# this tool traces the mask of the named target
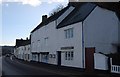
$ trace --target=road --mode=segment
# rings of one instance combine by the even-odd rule
[[[64,71],[63,68],[60,72],[60,69],[54,68],[56,69],[52,69],[48,68],[50,66],[42,66],[38,66],[34,64],[33,65],[28,62],[29,63],[24,63],[19,60],[16,59],[11,56],[12,57],[2,57],[2,76],[5,77],[27,77],[25,76],[30,77],[37,77],[35,76],[40,77],[45,77],[43,76],[47,77],[45,76],[52,77],[109,77],[110,75],[108,74],[99,74],[91,73],[93,74],[89,73],[83,73],[83,74],[78,71],[79,72],[75,71],[75,73],[73,70],[65,70],[67,71],[66,73],[64,68]],[[120,76],[113,76],[111,75],[111,77],[120,77]],[[46,67],[47,67],[47,69],[45,68]],[[71,71],[73,72],[70,72]]]
[[[4,77],[9,76],[14,76],[12,75],[16,76],[14,75],[18,76],[23,75],[21,76],[25,75],[24,76],[30,75],[28,76],[34,76],[37,75],[35,76],[39,75],[43,75],[41,76],[46,75],[55,75],[53,76],[58,75],[56,73],[49,71],[38,68],[34,66],[29,65],[22,63],[21,63],[18,61],[13,60],[12,57],[3,57],[2,60],[2,66],[3,76],[6,76]]]

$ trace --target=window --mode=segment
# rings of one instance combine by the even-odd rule
[[[71,60],[73,60],[73,50],[71,53]]]
[[[29,50],[30,50],[29,46],[28,49]]]
[[[38,40],[37,43],[37,51],[41,50],[40,49],[40,40]]]
[[[26,50],[26,47],[24,47],[24,50]]]
[[[65,60],[67,60],[67,52],[65,52]]]
[[[45,39],[44,37],[45,42],[46,47],[47,46],[48,38],[47,36]]]
[[[68,38],[73,38],[73,28],[70,28],[65,30],[64,29],[65,35],[66,40]]]
[[[73,60],[74,55],[73,51],[66,51],[65,54],[65,60]]]

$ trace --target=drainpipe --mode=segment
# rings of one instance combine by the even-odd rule
[[[83,68],[85,68],[85,57],[84,44],[84,37],[83,24],[83,20],[82,23],[82,56]]]
[[[57,55],[56,59],[56,63],[58,66],[58,54],[56,50],[56,57]],[[57,32],[57,18],[55,21],[55,26]],[[57,45],[56,46],[58,47],[58,42],[56,43]],[[56,36],[56,38],[57,38],[57,37]]]

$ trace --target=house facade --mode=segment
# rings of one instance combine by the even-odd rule
[[[21,46],[17,48],[15,54],[20,58],[26,60],[30,60],[34,61],[47,63],[56,65],[60,65],[64,66],[82,68],[88,70],[98,69],[103,70],[108,70],[108,66],[107,63],[108,57],[104,55],[107,54],[114,53],[118,52],[118,46],[120,42],[119,39],[119,34],[120,22],[115,12],[105,7],[102,7],[95,3],[70,3],[69,5],[60,11],[56,14],[50,17],[45,16],[47,15],[42,16],[42,21],[31,33],[31,40],[30,38],[31,43],[27,45]],[[100,65],[98,64],[101,62],[97,62],[100,60],[104,62],[104,63]],[[28,55],[32,55],[29,58]]]
[[[64,9],[54,16],[52,16],[48,18],[47,17],[46,15],[42,17],[42,23],[37,26],[31,33],[31,48],[32,48],[31,50],[32,54],[34,57],[33,56],[33,61],[37,61],[46,63],[55,64],[56,66],[57,62],[57,54],[56,52],[58,47],[56,46],[58,45],[57,40],[58,40],[57,35],[58,35],[57,32],[56,28],[57,24],[59,24],[64,18],[62,17],[66,17],[74,8],[75,7],[69,6],[65,8]]]
[[[72,66],[76,67],[76,65],[81,68],[92,69],[94,68],[95,59],[94,54],[97,55],[94,53],[101,53],[105,54],[116,53],[117,51],[117,47],[112,44],[114,43],[118,43],[119,41],[118,36],[119,32],[118,34],[119,21],[117,16],[114,11],[109,10],[105,8],[102,8],[98,6],[95,4],[90,3],[86,3],[79,7],[76,8],[78,9],[73,10],[71,14],[62,21],[61,24],[58,25],[58,29],[59,33],[58,36],[60,36],[59,42],[60,42],[59,46],[64,46],[64,45],[68,46],[72,45],[74,48],[74,61],[68,61],[68,64],[64,56],[68,56],[64,54],[67,54],[66,52],[62,53],[62,55],[64,58],[61,58],[61,64],[67,66]],[[73,33],[73,38],[65,39],[67,36],[64,36],[64,34],[66,35],[66,30],[70,30],[68,29],[74,29],[72,35]],[[108,66],[107,65],[103,68],[106,68],[106,71]],[[68,35],[70,35],[72,33],[68,32]],[[106,60],[108,59],[104,58],[105,61],[108,61]],[[89,10],[84,10],[87,9],[88,9],[89,7]],[[71,50],[67,50],[69,51]],[[67,52],[69,53],[71,52]]]
[[[28,61],[31,61],[31,57],[32,59],[31,54],[31,50],[30,45],[31,47],[30,40],[28,39],[25,40],[21,39],[16,39],[16,44],[14,50],[14,54],[16,58]]]
[[[29,61],[31,61],[32,58],[31,55],[30,45],[31,46],[30,44],[27,45],[25,45],[24,48],[24,55],[23,53],[24,57],[24,60]]]

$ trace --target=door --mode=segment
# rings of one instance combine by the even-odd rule
[[[41,54],[41,62],[48,63],[48,58],[49,60],[48,54],[44,53],[45,54]]]
[[[120,54],[120,46],[118,46],[118,51]]]
[[[48,63],[48,54],[45,54],[45,63]]]
[[[57,63],[60,67],[61,63],[61,51],[57,51]]]
[[[85,48],[85,63],[86,71],[93,71],[94,67],[94,56],[95,48]]]

